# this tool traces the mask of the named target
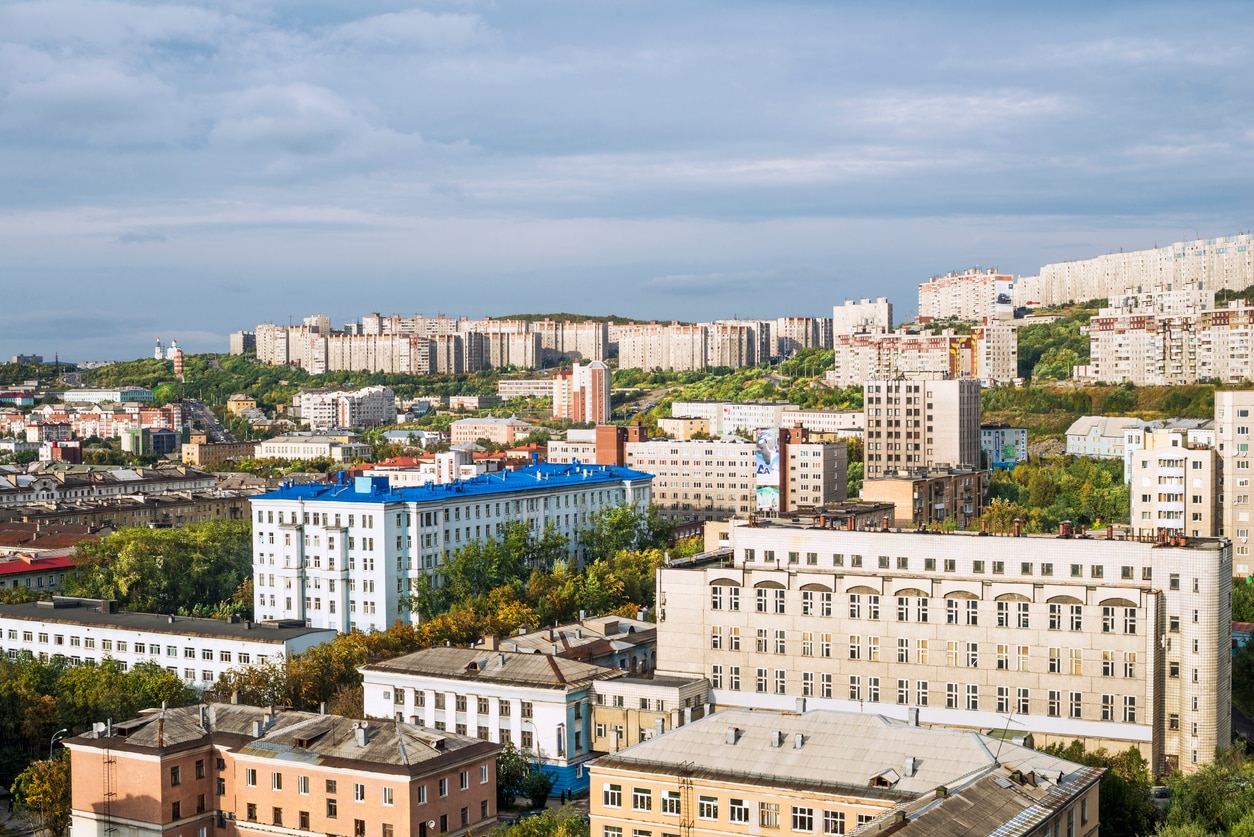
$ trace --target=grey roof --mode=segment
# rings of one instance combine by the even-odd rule
[[[449,647],[436,647],[422,650],[394,659],[361,667],[360,671],[385,672],[479,682],[492,682],[504,686],[522,686],[558,690],[579,690],[596,681],[621,676],[621,672],[606,667],[588,664],[548,654]]]
[[[489,754],[500,748],[497,744],[450,733],[434,731],[395,721],[361,721],[341,716],[296,711],[285,708],[216,703],[169,709],[150,709],[133,719],[105,728],[100,724],[91,732],[70,740],[72,744],[130,750],[167,750],[199,745],[203,741],[224,736],[248,739],[236,752],[240,754],[306,764],[349,766],[364,763],[389,772],[412,772],[430,762]],[[358,744],[358,727],[365,728],[365,744]]]
[[[1066,436],[1088,436],[1095,428],[1100,436],[1122,437],[1123,430],[1145,424],[1144,420],[1134,417],[1102,416],[1081,416],[1070,425],[1066,432]]]
[[[110,613],[101,611],[101,600],[58,597],[40,602],[0,605],[0,617],[78,626],[112,627],[163,634],[247,640],[253,642],[281,644],[286,641],[311,634],[326,634],[328,640],[336,634],[334,630],[307,627],[298,622],[232,622],[224,620],[124,611]]]
[[[679,773],[685,770],[715,780],[846,793],[853,792],[876,798],[908,800],[942,786],[955,787],[1003,766],[1049,778],[1051,782],[1085,769],[1080,765],[973,731],[934,727],[918,727],[877,715],[818,710],[798,714],[728,709],[597,761],[597,765],[649,772]],[[913,771],[906,765],[913,758]]]

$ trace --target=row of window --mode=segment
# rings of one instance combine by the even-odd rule
[[[394,789],[388,785],[380,788],[380,804],[391,807],[394,803]],[[305,775],[296,776],[296,791],[302,795],[310,794],[310,778]],[[283,790],[285,780],[283,772],[273,771],[270,778],[270,786],[272,790],[279,791]],[[250,787],[258,787],[258,772],[256,768],[245,768],[245,786]],[[366,786],[361,783],[353,783],[353,801],[358,802],[366,802]],[[471,787],[470,771],[464,770],[458,773],[459,790],[466,791]],[[440,778],[437,782],[438,797],[446,797],[449,793],[449,778]],[[324,787],[327,794],[336,794],[338,790],[338,780],[326,778]],[[479,784],[487,784],[490,772],[487,765],[479,765]],[[426,804],[427,785],[416,785],[419,804]],[[170,767],[171,785],[180,784],[180,767]],[[204,774],[203,762],[198,760],[196,764],[197,778],[203,778]]]
[[[907,571],[917,568],[917,560],[906,556],[896,556],[895,561],[891,556],[881,555],[876,558],[875,567],[879,569],[893,569]],[[971,573],[1001,575],[1007,574],[1007,562],[1003,560],[993,560],[973,559]],[[1055,573],[1055,564],[1051,562],[1020,562],[1019,575],[1053,577]],[[860,554],[831,553],[830,566],[860,568],[873,566]],[[1136,576],[1136,568],[1131,565],[1120,565],[1120,580],[1133,580]],[[1084,564],[1074,563],[1067,565],[1070,578],[1084,578]],[[1090,564],[1088,578],[1104,578],[1106,566],[1099,564]],[[757,548],[744,548],[743,561],[747,564],[755,563],[758,559]],[[763,563],[779,563],[774,549],[762,549],[761,559]],[[820,566],[820,554],[816,552],[805,552],[804,564],[810,566]],[[802,553],[798,551],[787,551],[786,564],[802,565]],[[937,558],[922,558],[922,564],[924,572],[937,572]],[[943,572],[958,573],[957,559],[942,559]],[[1152,581],[1152,567],[1146,566],[1141,568],[1141,580]]]
[[[846,831],[846,814],[841,811],[817,809],[806,806],[791,806],[791,830],[798,832],[815,832],[817,824],[824,835],[844,835]],[[746,824],[751,823],[753,802],[742,798],[728,797],[725,806],[727,823]],[[762,802],[757,804],[757,823],[761,828],[781,829],[781,807],[780,803]],[[700,794],[697,799],[697,820],[719,821],[723,802],[718,796]],[[681,794],[677,791],[660,791],[659,796],[659,809],[662,814],[683,817]],[[649,788],[632,787],[630,801],[632,810],[648,812],[653,811],[654,791]],[[623,808],[623,787],[619,784],[607,783],[602,786],[603,805],[608,808]],[[622,837],[622,827],[606,825],[603,830],[603,837]],[[856,814],[856,826],[861,826],[873,820],[874,814]],[[632,837],[652,837],[652,832],[634,829]],[[664,833],[661,837],[679,837]]]
[[[297,811],[297,828],[302,831],[309,831],[311,827],[310,815],[309,811]],[[367,837],[367,822],[362,819],[354,819],[353,837]],[[247,803],[245,809],[245,819],[250,822],[259,822],[257,803]],[[271,824],[280,827],[284,826],[283,808],[275,806],[271,810]],[[379,837],[395,837],[395,825],[388,823],[380,823]],[[470,826],[470,807],[466,806],[460,809],[460,829]],[[327,819],[335,819],[339,816],[335,800],[327,800]],[[439,818],[438,833],[446,833],[449,829],[448,814],[442,814]],[[489,817],[489,804],[487,800],[480,800],[480,821]],[[180,803],[176,801],[171,804],[172,819],[178,819],[181,815]]]
[[[197,658],[196,648],[183,646],[179,646],[123,640],[100,639],[99,649],[104,652],[131,653],[150,656],[162,656],[164,648],[164,657]],[[50,644],[54,646],[79,647],[94,650],[97,646],[97,639],[93,637],[82,637],[75,635],[66,636],[61,634],[50,634],[46,632],[23,631],[7,629],[8,641],[20,641],[33,644],[37,640],[39,644]],[[229,663],[237,661],[246,665],[252,662],[251,652],[237,652],[221,649],[217,651],[217,661]],[[209,648],[202,648],[199,655],[201,660],[211,661],[215,660],[215,651]],[[264,662],[267,655],[257,655],[258,661]],[[133,652],[129,650],[133,643]]]

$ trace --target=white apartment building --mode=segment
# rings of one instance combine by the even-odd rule
[[[959,272],[951,272],[943,276],[933,277],[918,286],[918,316],[939,319],[950,318],[980,322],[1000,316],[1013,317],[1012,287],[1015,277],[989,269],[973,268]]]
[[[780,422],[783,427],[801,427],[813,433],[830,434],[840,437],[853,438],[861,437],[865,428],[865,412],[861,410],[838,410],[806,409],[787,406],[781,411]]]
[[[669,367],[670,360],[666,344],[667,326],[655,323],[645,324],[618,325],[613,327],[612,332],[616,341],[620,369],[638,368],[648,370]]]
[[[335,631],[307,627],[302,623],[267,623],[238,620],[223,620],[120,611],[116,601],[58,597],[25,604],[0,605],[0,635],[4,654],[13,660],[26,651],[42,661],[62,656],[71,663],[93,665],[109,657],[119,662],[123,669],[144,662],[155,662],[197,688],[207,688],[217,681],[220,675],[237,666],[283,660],[292,655],[335,638]]]
[[[961,336],[948,329],[939,334],[923,333],[914,334],[902,333],[845,335],[835,337],[833,369],[827,374],[828,383],[838,387],[858,386],[867,380],[901,376],[915,378],[997,378],[992,374],[986,375],[981,370],[981,357],[989,353],[981,347],[984,331],[980,329]],[[994,332],[994,338],[1005,337],[1000,332]]]
[[[370,445],[354,441],[347,441],[344,435],[327,435],[311,433],[306,434],[300,433],[275,437],[258,443],[256,459],[277,459],[298,460],[329,459],[336,462],[345,462],[368,459],[374,454]]]
[[[706,325],[709,332],[709,362],[711,366],[735,366],[730,362],[739,359],[739,366],[750,366],[766,363],[777,354],[775,331],[776,320],[717,320]]]
[[[361,666],[365,714],[370,717],[393,719],[429,729],[444,730],[497,743],[511,743],[532,755],[555,780],[554,790],[579,792],[587,788],[586,764],[596,755],[592,749],[593,688],[598,681],[622,677],[620,670],[575,661],[553,654],[446,647],[433,647],[387,661]]]
[[[553,382],[551,378],[545,377],[537,379],[520,379],[516,380],[502,379],[497,382],[498,394],[502,400],[508,400],[516,398],[544,398],[553,396]]]
[[[419,462],[416,466],[398,466],[383,464],[363,469],[359,474],[366,477],[386,477],[391,489],[433,484],[442,485],[472,478],[499,469],[499,462],[486,460],[476,461],[472,452],[464,449],[454,449],[433,454],[430,461]]]
[[[864,474],[869,479],[903,469],[933,469],[944,466],[966,469],[981,467],[980,407],[980,383],[974,380],[869,380],[864,385],[865,434],[864,439]]]
[[[832,331],[834,338],[858,334],[883,334],[891,332],[894,326],[892,305],[884,296],[873,300],[863,299],[856,302],[847,300],[833,308]]]
[[[1254,235],[1242,234],[1230,236],[1181,242],[1155,249],[1113,253],[1089,259],[1045,265],[1037,276],[1020,278],[1016,296],[1026,304],[1047,306],[1097,299],[1113,299],[1121,297],[1131,289],[1160,288],[1182,288],[1188,285],[1200,285],[1207,290],[1242,289],[1254,283]]]
[[[989,467],[1014,467],[1014,464],[1027,461],[1027,428],[1017,428],[1002,424],[983,424],[980,429],[980,438],[981,450],[987,460]]]
[[[1223,539],[1121,540],[1070,536],[984,537],[977,534],[840,530],[803,520],[732,521],[730,566],[724,556],[658,572],[658,674],[709,678],[716,704],[788,711],[803,697],[812,708],[875,713],[901,719],[916,710],[921,724],[1031,732],[1038,746],[1077,739],[1116,751],[1135,745],[1158,772],[1197,770],[1230,740],[1230,623],[1231,545]]]
[[[143,387],[133,386],[124,386],[113,388],[78,388],[66,390],[62,395],[62,400],[67,403],[88,403],[95,404],[115,402],[153,402],[153,394],[151,390]]]
[[[1124,481],[1130,483],[1133,471],[1132,458],[1137,451],[1161,448],[1178,448],[1217,447],[1213,419],[1178,419],[1148,421],[1127,427],[1124,431]]]
[[[588,361],[608,358],[609,330],[607,322],[588,321],[579,323],[544,320],[530,322],[530,329],[540,336],[543,359],[547,364],[573,359]]]
[[[332,428],[369,427],[388,425],[396,422],[396,400],[394,392],[388,387],[375,385],[352,390],[341,390],[333,388],[322,388],[302,390],[294,395],[292,403],[302,423],[314,430],[327,430]]]
[[[721,439],[688,441],[661,439],[626,443],[624,447],[627,467],[654,475],[654,499],[663,518],[675,521],[718,520],[755,511],[758,485],[755,442],[730,437]],[[816,506],[845,499],[847,492],[847,452],[844,444],[794,443],[785,440],[781,445],[779,484],[781,494],[780,511],[788,511],[803,506]]]
[[[727,402],[705,401],[676,401],[671,404],[671,417],[705,419],[708,423],[708,432],[715,437],[743,431],[752,431],[759,428],[774,428],[784,426],[782,419],[783,412],[789,405],[783,402]]]
[[[290,484],[251,499],[254,542],[254,611],[261,619],[296,619],[312,626],[337,629],[383,630],[396,621],[408,622],[411,615],[404,598],[419,575],[434,575],[437,585],[445,556],[467,544],[497,537],[508,521],[524,522],[538,537],[549,525],[568,538],[571,557],[581,561],[585,554],[578,537],[594,512],[626,504],[642,508],[649,505],[651,476],[626,469],[594,465],[567,466],[546,464],[492,474],[450,484],[391,489],[386,477],[362,477],[340,484]]]
[[[1161,446],[1134,451],[1130,456],[1129,478],[1131,493],[1130,514],[1132,531],[1152,538],[1160,530],[1169,530],[1172,534],[1196,537],[1214,537],[1219,535],[1222,518],[1220,511],[1220,461],[1217,451],[1210,447]]]
[[[1223,535],[1233,542],[1233,566],[1235,576],[1248,576],[1254,573],[1254,561],[1251,561],[1249,536],[1254,514],[1251,486],[1251,429],[1254,425],[1250,420],[1254,406],[1254,391],[1216,390],[1215,395],[1215,433],[1217,449],[1221,465],[1220,489]]]

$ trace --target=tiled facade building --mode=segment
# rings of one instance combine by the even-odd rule
[[[1140,748],[1155,772],[1198,769],[1230,740],[1230,623],[1231,545],[1223,539],[1118,540],[1074,535],[1013,537],[831,529],[800,521],[732,521],[732,559],[659,570],[659,674],[709,678],[715,704],[788,710],[800,696],[818,708],[876,712],[904,719],[914,709],[923,723],[977,729],[1010,728],[1032,732],[1038,745],[1082,739],[1092,747]]]

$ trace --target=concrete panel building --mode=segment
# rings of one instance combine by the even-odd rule
[[[871,480],[902,468],[931,470],[941,467],[976,469],[980,468],[980,383],[975,380],[922,380],[918,379],[872,380],[864,382],[864,407],[865,421],[864,464],[866,477]]]
[[[833,306],[832,331],[834,337],[839,337],[858,334],[884,334],[892,331],[894,326],[892,305],[884,296],[873,300],[863,299],[858,301],[846,300],[841,305]]]

